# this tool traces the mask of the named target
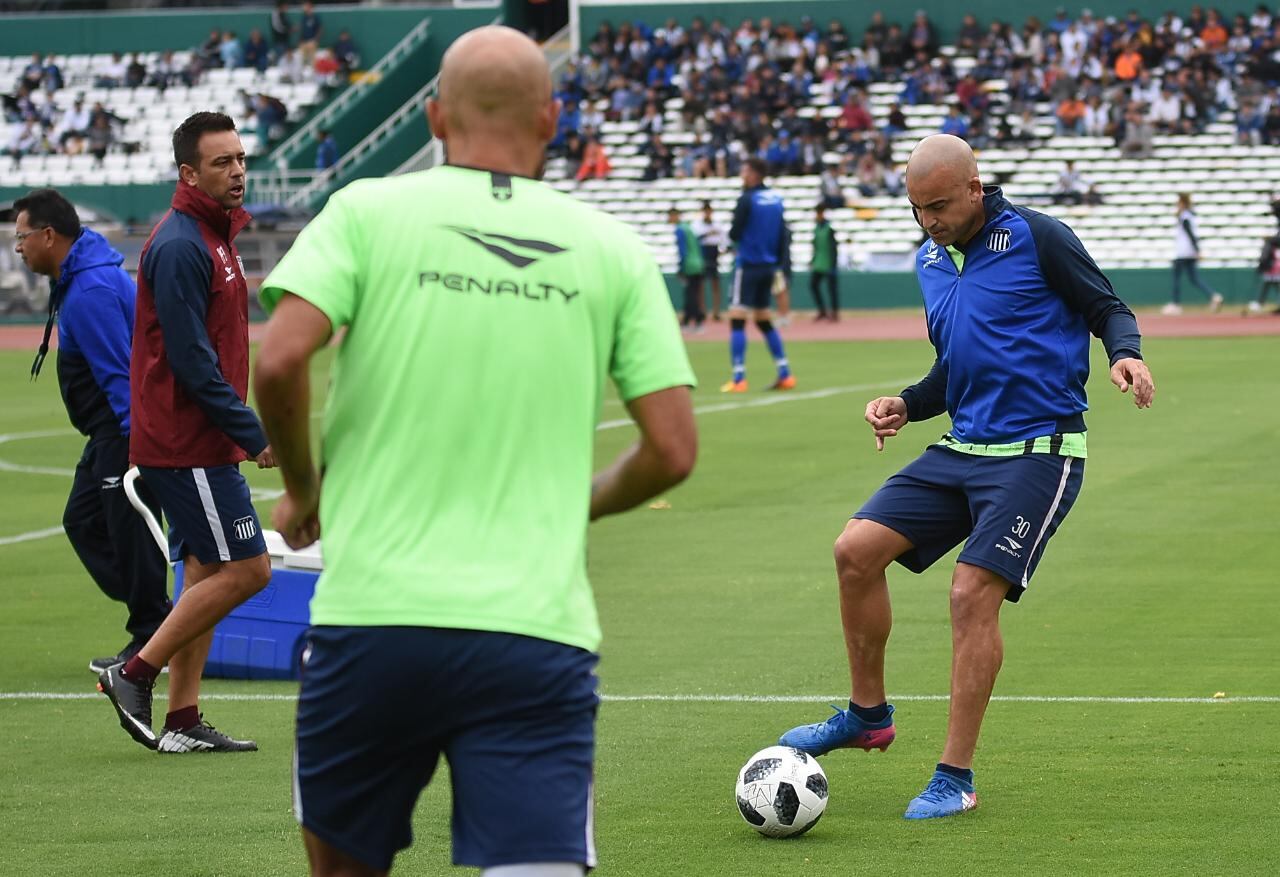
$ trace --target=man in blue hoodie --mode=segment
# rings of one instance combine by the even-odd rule
[[[54,189],[39,189],[14,202],[16,251],[32,271],[50,277],[49,315],[40,349],[31,370],[32,380],[40,373],[54,324],[58,329],[57,373],[62,397],[72,425],[88,439],[76,469],[62,524],[72,545],[89,574],[107,597],[127,604],[129,641],[118,654],[92,660],[89,666],[96,673],[135,654],[160,625],[169,612],[166,565],[143,520],[130,505],[121,484],[128,467],[130,414],[129,369],[136,288],[122,267],[123,257],[99,234],[81,225],[74,207]],[[158,516],[159,507],[140,481],[139,494]]]

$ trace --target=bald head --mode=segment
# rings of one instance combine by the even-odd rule
[[[921,182],[939,174],[945,175],[949,178],[965,181],[978,176],[976,157],[968,143],[962,139],[948,134],[935,134],[924,138],[916,145],[909,158],[906,170],[908,186],[913,179]]]
[[[493,133],[498,135],[536,137],[539,115],[546,112],[552,103],[552,89],[549,67],[538,45],[523,33],[508,27],[488,26],[468,32],[455,41],[445,53],[441,67],[438,100],[452,135]]]
[[[936,244],[943,246],[967,242],[985,223],[982,187],[973,151],[965,141],[952,135],[938,134],[923,138],[913,150],[909,158],[906,171],[907,194],[918,221]]]

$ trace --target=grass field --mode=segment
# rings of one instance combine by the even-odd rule
[[[973,814],[937,822],[907,823],[900,812],[929,776],[945,731],[949,649],[946,561],[922,576],[890,572],[896,615],[887,678],[898,707],[898,740],[886,754],[838,753],[823,760],[831,782],[831,806],[814,831],[795,841],[764,841],[743,823],[731,798],[735,772],[746,758],[793,724],[821,719],[847,690],[830,548],[846,517],[880,482],[946,428],[944,421],[912,426],[879,456],[860,415],[865,399],[898,389],[929,367],[928,347],[914,342],[792,345],[801,388],[790,396],[718,397],[727,355],[722,345],[695,345],[702,452],[694,478],[667,497],[670,509],[640,511],[593,526],[590,563],[605,628],[597,785],[600,873],[608,875],[870,874],[1085,875],[1267,875],[1280,873],[1275,768],[1280,741],[1280,481],[1275,339],[1149,341],[1146,350],[1160,389],[1153,410],[1140,412],[1108,385],[1100,356],[1095,361],[1086,488],[1021,604],[1005,611],[1006,661],[975,765],[982,807]],[[0,636],[0,875],[298,875],[306,869],[290,806],[292,684],[209,681],[204,706],[213,723],[258,740],[262,751],[247,756],[160,757],[130,742],[94,686],[85,662],[122,645],[122,612],[98,594],[61,534],[14,543],[11,537],[56,528],[81,442],[66,426],[53,374],[28,384],[28,352],[0,353]],[[448,787],[441,781],[425,794],[416,813],[417,845],[399,858],[396,874],[448,874]],[[610,459],[633,435],[623,425],[599,431],[599,463]],[[770,375],[762,346],[752,339],[751,377],[758,387]],[[278,488],[278,475],[251,471],[250,481],[262,489]],[[612,400],[605,421],[626,416]]]

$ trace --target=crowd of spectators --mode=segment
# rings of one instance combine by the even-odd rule
[[[34,52],[8,94],[0,95],[7,131],[2,150],[16,164],[23,156],[37,154],[92,154],[100,163],[108,151],[117,148],[127,152],[139,149],[139,144],[122,140],[126,120],[98,102],[87,108],[82,87],[110,90],[149,87],[163,91],[171,87],[199,85],[213,69],[253,69],[262,74],[274,67],[279,73],[272,80],[284,83],[314,82],[328,87],[360,67],[360,54],[348,30],[342,29],[331,44],[321,47],[326,28],[310,2],[304,3],[296,17],[290,13],[288,2],[279,2],[266,25],[270,40],[256,27],[243,42],[235,31],[215,29],[201,45],[179,56],[168,50],[152,60],[140,53],[113,53],[108,60],[88,72],[87,78],[71,83],[54,56]],[[242,89],[238,94],[241,126],[255,132],[264,147],[283,134],[288,109],[280,99],[264,91]]]
[[[1170,11],[1153,22],[1133,12],[1122,18],[1097,19],[1086,8],[1074,19],[1063,8],[1046,24],[1031,16],[1019,27],[1000,21],[981,23],[972,13],[962,17],[952,52],[943,52],[935,24],[920,10],[906,23],[892,22],[876,11],[857,39],[836,19],[822,26],[805,16],[797,25],[769,18],[747,19],[735,27],[697,17],[686,27],[671,19],[658,28],[641,23],[604,24],[559,78],[556,91],[565,108],[553,149],[569,158],[571,173],[598,175],[598,157],[587,171],[584,156],[599,149],[603,121],[637,121],[643,134],[644,178],[732,176],[749,155],[764,158],[772,173],[819,174],[832,162],[841,175],[854,176],[862,192],[891,192],[901,186],[900,169],[893,166],[889,142],[909,128],[905,108],[928,104],[948,107],[939,130],[962,137],[978,148],[1039,142],[1049,130],[1061,136],[1110,137],[1127,156],[1149,155],[1155,134],[1194,134],[1230,111],[1242,143],[1280,143],[1280,102],[1273,99],[1280,79],[1280,22],[1265,5],[1230,18],[1197,5],[1182,15]],[[880,81],[898,84],[896,102],[878,119],[870,110],[867,87]],[[672,98],[680,98],[678,118],[670,122],[662,112]],[[681,133],[679,149],[667,144],[672,128]]]

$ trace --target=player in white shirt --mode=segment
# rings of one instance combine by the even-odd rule
[[[1198,261],[1200,257],[1200,240],[1197,220],[1192,208],[1191,195],[1185,193],[1178,195],[1177,217],[1174,234],[1173,280],[1172,300],[1162,308],[1162,314],[1175,315],[1182,313],[1181,296],[1181,276],[1184,272],[1192,284],[1209,298],[1209,309],[1215,313],[1221,308],[1224,299],[1221,294],[1209,288],[1201,279],[1198,273]]]
[[[723,224],[715,220],[711,201],[704,201],[700,216],[691,222],[691,227],[701,246],[705,270],[705,276],[711,288],[712,296],[712,320],[721,321],[722,297],[720,279],[719,259],[721,253],[727,244],[727,230]]]

